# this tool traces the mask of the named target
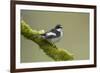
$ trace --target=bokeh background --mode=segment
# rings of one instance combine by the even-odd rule
[[[21,10],[21,20],[23,20],[28,24],[29,24],[31,28],[36,30],[40,30],[45,29],[43,30],[47,31],[53,28],[58,24],[61,24],[63,27],[64,35],[62,39],[57,43],[55,43],[57,46],[69,51],[71,53],[74,55],[74,60],[85,60],[89,59],[89,13],[75,12],[61,12],[49,11],[45,11],[29,10]],[[21,62],[25,63],[34,62],[48,62],[53,61],[53,59],[46,55],[42,50],[42,49],[39,48],[38,45],[30,40],[26,39],[25,37],[21,36]]]

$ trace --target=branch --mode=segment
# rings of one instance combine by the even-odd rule
[[[39,45],[39,46],[45,53],[56,61],[60,61],[73,60],[73,55],[71,54],[67,51],[63,49],[59,48],[56,48],[58,47],[54,44],[41,37],[40,33],[38,32],[40,31],[32,30],[30,26],[23,21],[21,21],[21,34],[28,39],[31,40]]]

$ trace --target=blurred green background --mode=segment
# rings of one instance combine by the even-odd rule
[[[63,48],[66,50],[67,50],[73,54],[74,56],[74,60],[84,60],[89,59],[89,13],[84,13],[80,12],[82,13],[76,12],[61,12],[45,11],[28,10],[21,10],[21,20],[23,20],[28,24],[29,24],[31,28],[36,30],[40,30],[44,29],[46,31],[50,30],[50,29],[55,27],[57,23],[58,24],[61,24],[63,27],[64,35],[62,39],[57,43],[56,44],[58,47]],[[46,55],[38,46],[38,45],[30,40],[27,39],[22,36],[21,37],[21,62],[25,63],[30,62],[42,62],[53,61],[53,59]]]

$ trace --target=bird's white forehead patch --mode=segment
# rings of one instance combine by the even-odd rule
[[[56,36],[56,34],[52,32],[50,32],[45,35],[49,36],[51,35]]]

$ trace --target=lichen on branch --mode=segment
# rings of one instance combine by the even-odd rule
[[[66,50],[62,49],[63,48],[58,48],[54,43],[50,42],[47,40],[41,37],[40,33],[39,32],[39,31],[33,29],[26,23],[24,23],[26,22],[22,20],[21,23],[21,34],[28,39],[33,41],[33,42],[37,43],[37,44],[40,48],[41,49],[45,52],[45,54],[52,58],[53,60],[58,61],[62,61],[73,60],[73,55]]]

